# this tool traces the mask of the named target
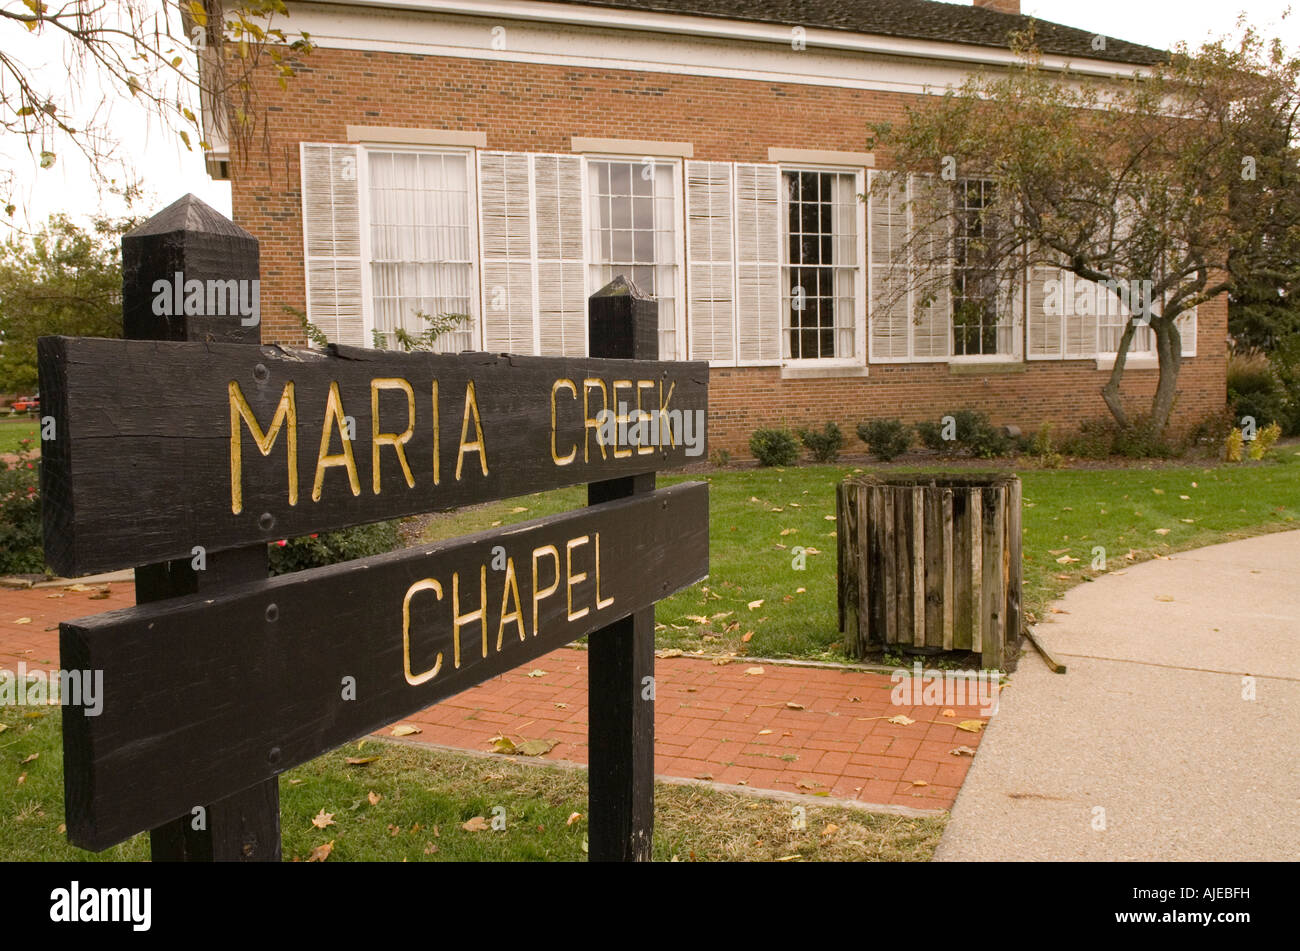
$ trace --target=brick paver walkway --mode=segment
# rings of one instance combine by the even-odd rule
[[[960,746],[976,750],[981,735],[956,728],[959,722],[984,718],[975,706],[893,706],[890,677],[840,669],[787,666],[742,660],[723,665],[690,656],[659,659],[656,665],[656,774],[923,809],[950,809],[969,768],[971,756],[951,753]],[[585,763],[587,756],[587,652],[566,647],[400,721],[421,729],[411,740],[488,752],[494,737],[558,740],[546,758]],[[21,659],[29,668],[58,666],[58,621],[130,606],[133,602],[132,585],[116,583],[89,592],[60,589],[0,590],[0,667],[13,669]],[[900,714],[916,722],[907,725],[888,721]],[[105,587],[109,596],[95,597]]]

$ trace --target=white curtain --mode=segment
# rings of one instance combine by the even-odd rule
[[[472,349],[476,338],[474,318],[476,294],[473,279],[473,258],[467,156],[459,153],[369,152],[371,269],[374,328],[387,336],[389,346],[394,346],[393,332],[400,327],[415,336],[429,328],[421,313],[434,317],[450,314],[469,315],[453,332],[442,335],[435,347],[441,353]]]

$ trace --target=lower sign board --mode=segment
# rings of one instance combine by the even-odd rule
[[[685,484],[449,541],[233,587],[216,599],[190,595],[61,624],[61,658],[66,669],[103,671],[102,699],[96,716],[70,708],[63,722],[67,834],[74,845],[97,851],[262,781],[630,615],[705,577],[708,571],[708,488],[704,483]]]

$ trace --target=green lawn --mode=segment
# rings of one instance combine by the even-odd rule
[[[328,861],[582,861],[587,830],[585,770],[430,750],[373,739],[349,745],[284,774],[280,779],[282,838],[285,861],[309,860],[318,848],[332,842]],[[656,785],[654,855],[659,860],[929,861],[938,842],[945,821],[870,814],[807,800],[804,828],[795,828],[793,803],[718,792],[696,786]],[[100,854],[87,853],[68,844],[64,833],[59,708],[0,707],[0,821],[0,861],[144,861],[149,857],[148,835],[140,835]],[[472,832],[463,826],[479,816],[489,828]],[[490,822],[499,814],[506,828],[494,832]],[[347,765],[346,758],[377,759],[362,765]]]
[[[718,470],[699,476],[661,477],[660,486],[702,477],[711,483],[711,575],[707,581],[660,603],[656,615],[659,647],[772,657],[842,660],[836,610],[834,487],[845,475],[862,470],[852,466],[812,466],[795,468]],[[1030,615],[1041,616],[1047,604],[1071,586],[1102,573],[1093,569],[1094,547],[1104,547],[1108,571],[1164,554],[1265,532],[1300,527],[1300,445],[1288,444],[1275,449],[1271,461],[1255,464],[1111,469],[1022,471],[1025,602]],[[438,517],[426,530],[426,541],[555,513],[585,504],[585,488],[529,496]],[[794,570],[794,546],[805,548],[805,570]]]
[[[24,439],[32,440],[26,448],[39,448],[39,421],[24,414],[16,417],[0,416],[0,453],[17,453],[21,448],[20,441]]]

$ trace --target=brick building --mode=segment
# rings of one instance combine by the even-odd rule
[[[246,158],[226,156],[217,142],[208,167],[232,178],[234,218],[262,241],[263,339],[302,343],[298,309],[336,341],[369,346],[377,333],[422,329],[421,313],[467,315],[443,347],[557,355],[585,353],[586,296],[623,272],[660,301],[660,355],[711,362],[710,445],[744,455],[749,434],[758,426],[839,423],[849,432],[866,417],[934,418],[967,407],[1028,431],[1046,419],[1065,427],[1107,414],[1100,394],[1124,318],[1053,313],[1040,289],[1055,275],[1035,270],[1012,302],[986,308],[974,324],[953,322],[953,294],[925,308],[874,304],[904,217],[883,200],[859,201],[890,157],[865,151],[871,122],[900,118],[906,102],[961,81],[973,71],[1013,62],[1007,34],[1028,25],[1017,0],[975,0],[974,5],[916,0],[330,0],[290,4],[292,30],[307,30],[317,46],[284,91],[267,87],[269,152],[259,143]],[[1190,423],[1222,409],[1225,399],[1227,304],[1219,298],[1183,323],[1184,354],[1176,416]],[[1040,21],[1036,30],[1045,65],[1097,76],[1123,76],[1163,56],[1152,49]],[[1136,410],[1147,405],[1156,383],[1155,355],[1131,353],[1123,393]],[[978,182],[963,193],[978,202]],[[1154,345],[1140,334],[1134,350]]]

